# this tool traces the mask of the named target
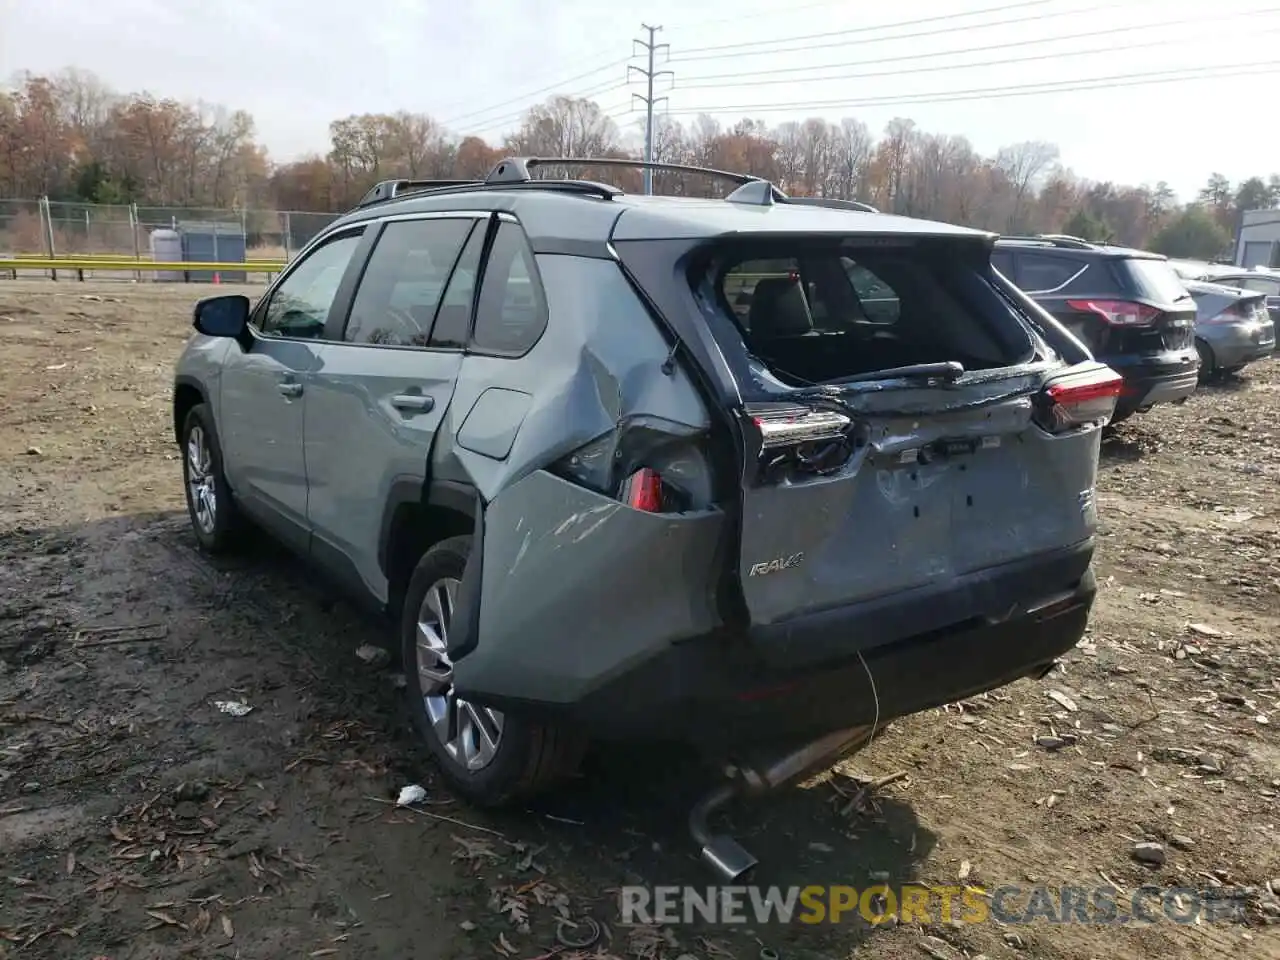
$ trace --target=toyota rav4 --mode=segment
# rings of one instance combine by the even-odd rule
[[[618,165],[631,161],[503,160],[483,182],[385,182],[302,250],[255,304],[240,295],[213,296],[195,306],[195,334],[177,365],[172,417],[195,537],[207,551],[226,550],[250,520],[395,618],[415,723],[451,784],[478,804],[502,804],[572,772],[589,738],[671,738],[695,745],[736,773],[691,815],[706,859],[730,877],[754,862],[728,839],[707,834],[706,814],[739,791],[778,785],[863,743],[885,722],[1045,672],[1081,638],[1093,600],[1094,490],[1101,427],[1114,411],[1121,379],[991,266],[992,233],[887,215],[853,202],[789,197],[763,179],[691,167],[735,185],[724,200],[633,196],[597,181],[535,178],[538,165]]]

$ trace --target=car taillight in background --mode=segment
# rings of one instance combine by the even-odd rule
[[[1201,322],[1208,323],[1260,322],[1269,318],[1262,300],[1241,300],[1229,305],[1214,316]]]
[[[1213,316],[1201,322],[1208,323],[1229,323],[1253,320],[1253,309],[1243,301],[1238,301],[1229,305]]]
[[[1067,307],[1077,311],[1091,313],[1101,318],[1105,322],[1113,326],[1134,327],[1151,326],[1161,314],[1160,310],[1146,304],[1126,301],[1087,299],[1072,299],[1067,301]]]
[[[1037,423],[1049,432],[1058,433],[1088,425],[1105,425],[1113,414],[1123,386],[1123,378],[1109,368],[1103,367],[1064,376],[1049,383],[1040,396],[1036,412]]]

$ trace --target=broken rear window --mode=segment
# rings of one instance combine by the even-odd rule
[[[785,385],[802,386],[913,364],[956,361],[969,370],[1000,368],[1032,360],[1036,352],[1025,321],[991,284],[989,260],[970,245],[963,248],[946,244],[900,246],[895,248],[830,245],[807,246],[792,256],[763,256],[744,247],[713,260],[706,276],[722,311],[730,314],[749,353]]]

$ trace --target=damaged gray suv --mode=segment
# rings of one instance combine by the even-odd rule
[[[739,793],[780,785],[866,742],[878,724],[1045,672],[1082,637],[1093,600],[1094,492],[1101,429],[1116,406],[1121,379],[990,266],[994,234],[878,213],[857,202],[788,197],[767,181],[722,171],[676,168],[732,181],[725,199],[630,196],[597,181],[534,177],[537,166],[643,165],[629,161],[511,159],[477,182],[384,182],[304,249],[256,303],[232,294],[197,304],[194,336],[178,362],[172,412],[195,537],[207,551],[228,549],[250,520],[395,618],[415,723],[449,781],[472,802],[500,805],[572,774],[589,739],[673,739],[697,746],[733,776],[693,811],[690,824],[708,862],[735,877],[755,862],[743,849],[707,830],[709,812]]]

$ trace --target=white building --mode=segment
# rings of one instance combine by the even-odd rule
[[[1235,265],[1251,268],[1255,266],[1280,267],[1280,209],[1244,211],[1235,253]]]

